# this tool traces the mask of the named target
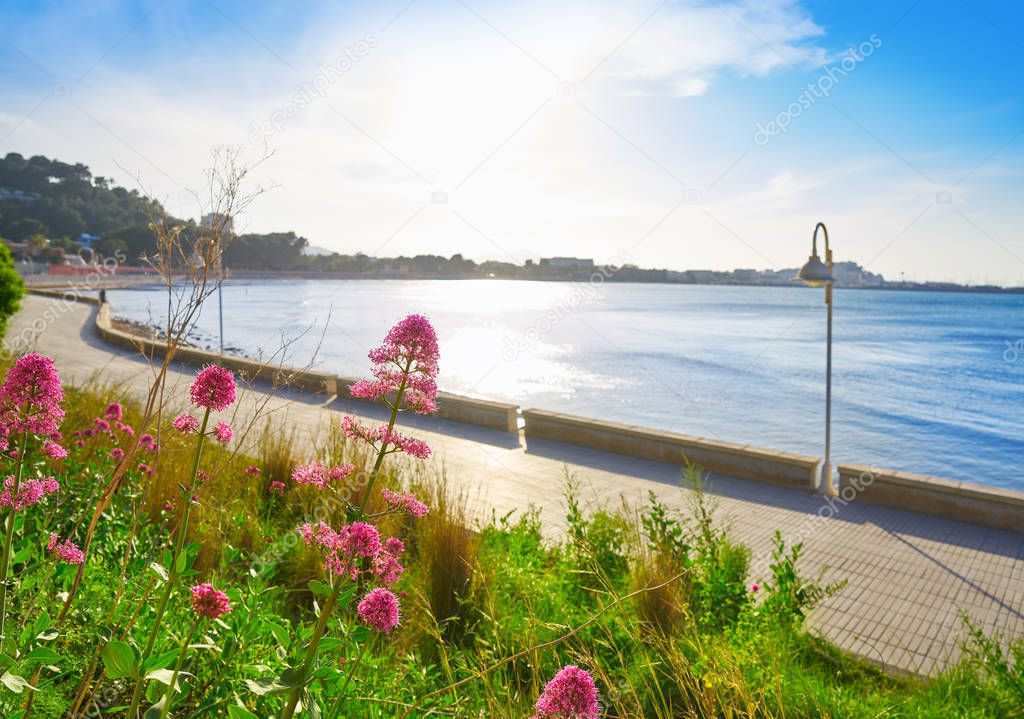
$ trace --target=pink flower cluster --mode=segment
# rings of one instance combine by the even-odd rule
[[[358,422],[351,417],[346,415],[341,422],[341,427],[346,437],[364,442],[377,450],[382,446],[386,447],[388,452],[402,452],[421,459],[426,459],[430,456],[431,450],[429,446],[421,440],[403,435],[389,429],[387,425],[381,425],[377,427],[369,427]]]
[[[231,371],[216,365],[207,365],[198,374],[190,389],[190,396],[193,404],[197,407],[208,409],[212,411],[221,411],[235,402],[236,397],[235,393],[236,385],[234,376]]]
[[[149,452],[156,452],[158,448],[158,444],[152,434],[146,433],[139,438],[139,445]]]
[[[209,619],[216,619],[231,611],[230,601],[226,594],[209,583],[205,583],[191,587],[191,599],[192,607],[196,614]]]
[[[68,540],[62,540],[59,535],[51,532],[47,546],[47,550],[54,555],[57,560],[73,565],[80,565],[84,563],[85,559],[85,554],[77,545]]]
[[[338,532],[322,521],[316,524],[304,523],[297,530],[308,546],[314,546],[323,554],[325,570],[337,576],[346,576],[351,579],[392,585],[401,577],[404,569],[399,560],[399,555],[405,550],[401,540],[390,538],[382,542],[377,529],[373,525],[357,522],[344,526]]]
[[[111,402],[105,409],[104,415],[108,420],[115,421],[120,421],[123,416],[123,406],[116,402]]]
[[[532,719],[598,719],[600,712],[596,685],[588,672],[576,666],[568,665],[559,671],[556,675],[545,687],[535,706],[536,714]]]
[[[286,485],[283,482],[276,480],[271,481],[268,487],[268,492],[272,494],[280,495],[284,495],[286,489]]]
[[[60,488],[56,479],[49,477],[41,479],[28,479],[21,482],[17,491],[13,495],[15,480],[15,476],[8,476],[3,483],[3,488],[0,492],[0,507],[9,507],[14,511],[19,511],[29,506],[37,504],[46,496],[58,492]]]
[[[260,468],[254,465],[249,465],[244,471],[245,474],[249,476],[259,476],[261,472]]]
[[[394,509],[402,510],[416,518],[421,518],[427,515],[429,511],[429,507],[425,504],[417,499],[412,493],[406,492],[398,492],[388,489],[382,489],[382,496],[386,504],[390,507]]]
[[[68,455],[67,450],[61,445],[50,439],[45,439],[42,445],[41,450],[44,454],[52,459],[56,460],[65,459]]]
[[[213,434],[217,441],[225,444],[233,438],[234,432],[231,426],[225,422],[220,422],[213,428]]]
[[[60,379],[52,359],[38,354],[32,353],[20,357],[7,373],[5,380],[0,387],[0,422],[10,433],[27,432],[40,435],[51,435],[57,431],[65,413],[60,406],[63,400],[63,392]]]
[[[437,380],[439,353],[436,333],[428,319],[418,314],[411,314],[398,323],[388,332],[382,345],[370,351],[368,356],[374,364],[372,371],[375,379],[361,380],[350,387],[353,396],[371,400],[384,398],[404,387],[403,402],[406,408],[418,413],[427,414],[436,411]]]
[[[341,465],[329,466],[322,461],[318,460],[310,464],[297,466],[292,472],[292,480],[298,484],[307,484],[315,486],[322,490],[328,487],[332,482],[336,482],[350,475],[356,467],[352,464],[346,463]]]
[[[357,607],[358,614],[363,622],[386,635],[400,623],[400,611],[398,601],[394,594],[386,588],[375,588],[366,594]]]
[[[183,434],[189,434],[198,433],[200,426],[200,422],[197,418],[187,413],[183,413],[173,420],[172,425],[174,429]]]

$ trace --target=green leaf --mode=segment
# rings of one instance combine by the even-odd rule
[[[145,678],[154,680],[165,685],[170,685],[173,679],[175,692],[180,692],[181,690],[179,679],[184,676],[192,676],[186,672],[179,672],[177,677],[174,677],[174,672],[170,669],[158,669],[147,673]]]
[[[38,634],[48,629],[53,625],[49,614],[44,610],[37,618],[34,624],[34,631]]]
[[[125,678],[138,678],[138,664],[134,648],[125,642],[116,640],[108,643],[102,650],[101,655],[107,675],[112,679]]]
[[[150,706],[143,714],[143,719],[160,719],[164,703],[166,701],[166,697],[162,697],[158,702]]]
[[[54,664],[60,661],[62,657],[54,651],[46,647],[36,647],[23,658],[27,661],[36,662],[43,664]]]
[[[55,628],[49,628],[38,633],[36,637],[36,641],[51,641],[55,639],[59,636],[59,631]]]
[[[174,649],[162,654],[150,656],[143,664],[143,671],[151,671],[157,669],[165,669],[172,666],[180,650]]]
[[[333,652],[346,643],[344,641],[335,637],[322,637],[318,644],[318,652]]]
[[[5,669],[16,664],[16,660],[8,655],[0,652],[0,669]]]
[[[240,706],[234,705],[228,705],[228,714],[230,719],[260,719],[257,715]]]
[[[319,706],[313,698],[311,694],[308,690],[304,690],[302,696],[301,702],[308,713],[311,719],[321,719],[322,713]]]
[[[362,626],[357,626],[351,631],[350,637],[356,644],[361,644],[367,640],[370,636],[370,631],[368,627]]]
[[[255,680],[246,680],[245,684],[251,692],[260,696],[288,691],[289,687],[279,683],[276,677],[261,677]]]
[[[177,573],[181,575],[188,569],[189,559],[187,551],[182,551],[179,555],[175,564]]]
[[[275,638],[282,646],[287,647],[290,643],[290,636],[287,630],[279,624],[268,620],[264,620],[263,623],[271,632]]]
[[[308,587],[312,593],[316,596],[324,598],[328,598],[333,594],[333,590],[326,582],[314,579],[308,582]]]
[[[289,668],[284,670],[278,678],[279,683],[289,688],[296,688],[304,685],[305,681],[300,670],[296,668]]]
[[[154,572],[161,579],[166,582],[169,578],[169,573],[167,569],[161,564],[156,562],[152,562],[150,566],[150,570]]]
[[[25,689],[29,689],[35,692],[35,687],[32,687],[27,680],[20,676],[5,671],[0,677],[0,682],[14,693],[21,694]]]

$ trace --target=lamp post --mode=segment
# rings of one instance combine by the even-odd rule
[[[830,453],[831,395],[832,357],[832,326],[833,304],[832,299],[833,279],[832,270],[833,264],[827,228],[824,224],[819,222],[816,226],[812,238],[812,254],[797,274],[796,278],[811,286],[825,286],[825,300],[827,308],[827,348],[826,371],[825,445],[825,453],[820,482],[820,491],[829,496],[836,496]],[[823,233],[825,245],[825,259],[824,264],[818,256],[816,243],[819,229]]]

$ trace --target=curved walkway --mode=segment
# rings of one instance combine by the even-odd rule
[[[813,613],[810,625],[838,645],[896,671],[932,673],[958,658],[963,629],[958,612],[967,611],[984,630],[1015,637],[1024,634],[1024,535],[857,502],[838,508],[833,517],[816,521],[827,500],[809,493],[728,477],[712,478],[719,518],[728,523],[735,537],[752,548],[754,567],[765,567],[774,530],[807,544],[803,571],[810,576],[824,566],[826,581],[849,580],[846,588]],[[408,423],[435,448],[433,462],[441,465],[452,483],[467,492],[480,511],[503,513],[533,505],[539,507],[546,526],[559,527],[563,523],[562,476],[566,467],[583,482],[585,496],[597,504],[644,500],[651,490],[672,506],[685,507],[689,490],[681,489],[679,467],[543,440],[524,441],[514,435],[433,418],[412,417]],[[142,395],[153,376],[148,362],[136,353],[110,347],[99,338],[94,327],[95,307],[29,295],[8,329],[8,338],[33,325],[37,331],[32,349],[53,356],[64,380],[79,384],[92,379]],[[380,417],[377,407],[298,392],[276,391],[265,407],[300,430],[316,433],[344,412],[369,418]],[[175,364],[167,385],[182,398],[194,371]],[[243,401],[250,407],[265,396],[258,385]]]

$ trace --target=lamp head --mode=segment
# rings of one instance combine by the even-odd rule
[[[833,282],[833,276],[828,266],[824,264],[815,251],[800,270],[794,279],[798,279],[811,286],[819,286]]]

